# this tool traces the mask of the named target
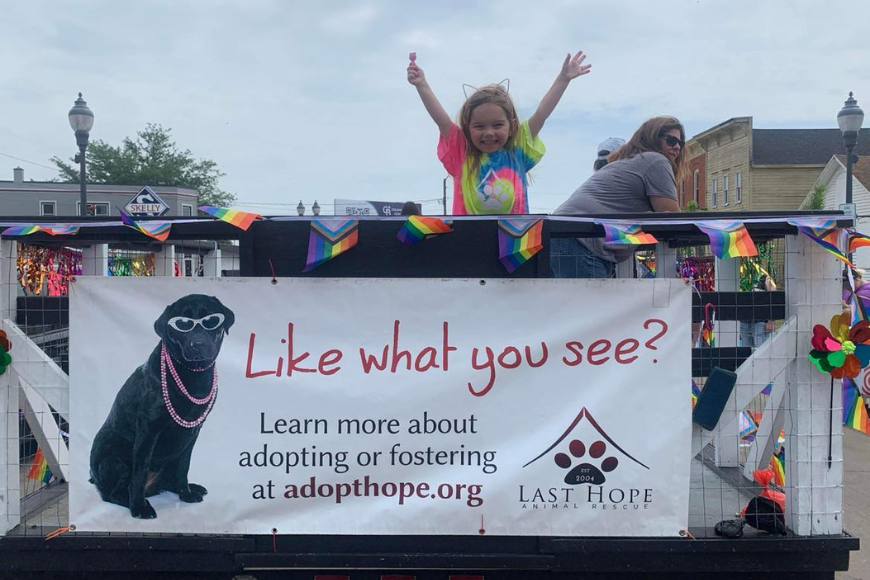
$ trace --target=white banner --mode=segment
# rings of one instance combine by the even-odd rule
[[[679,280],[519,280],[309,279],[183,278],[79,278],[70,292],[71,442],[70,521],[80,531],[215,533],[349,534],[401,534],[673,536],[687,527],[691,430],[690,367],[690,289]]]

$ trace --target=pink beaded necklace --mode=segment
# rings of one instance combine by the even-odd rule
[[[186,389],[181,379],[178,375],[164,342],[161,347],[161,379],[162,391],[164,402],[170,415],[176,423],[185,428],[192,428],[201,424],[205,419],[212,408],[217,396],[217,387],[218,381],[216,367],[213,371],[212,389],[206,397],[200,398],[193,397]],[[166,370],[168,366],[171,375],[179,390],[188,400],[197,405],[202,405],[208,403],[208,405],[200,417],[193,421],[188,421],[182,418],[173,407],[170,400]]]

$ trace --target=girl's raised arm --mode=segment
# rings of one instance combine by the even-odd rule
[[[453,124],[452,120],[440,103],[426,80],[423,70],[412,60],[407,69],[407,76],[408,82],[416,88],[425,108],[438,127],[440,132],[443,137],[447,138],[451,130]]]
[[[571,80],[590,72],[591,65],[582,65],[586,57],[581,50],[572,57],[569,52],[564,61],[562,69],[551,87],[541,101],[536,111],[528,120],[529,130],[533,138],[538,135],[544,124],[559,102]]]

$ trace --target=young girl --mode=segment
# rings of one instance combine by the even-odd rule
[[[453,123],[428,84],[423,71],[416,63],[416,54],[411,52],[411,61],[407,69],[408,82],[416,88],[426,109],[441,131],[437,154],[454,181],[453,214],[529,214],[526,173],[539,162],[546,150],[538,135],[546,120],[555,108],[571,80],[590,72],[591,65],[583,65],[585,56],[581,50],[575,56],[567,55],[558,76],[532,116],[520,124],[513,102],[505,89],[499,85],[489,85],[477,90],[466,100],[459,113],[459,125]]]

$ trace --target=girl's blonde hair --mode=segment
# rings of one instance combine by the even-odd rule
[[[466,150],[471,158],[470,168],[472,176],[479,169],[482,153],[472,142],[470,131],[471,113],[479,106],[485,104],[495,104],[504,110],[510,124],[510,134],[504,148],[509,151],[513,151],[514,141],[519,129],[518,116],[513,102],[505,88],[500,85],[492,84],[478,89],[467,99],[460,109],[458,117],[459,125],[462,130],[466,140]]]
[[[680,133],[680,139],[684,142],[686,141],[684,127],[677,118],[669,116],[658,116],[648,120],[641,125],[627,143],[608,156],[608,163],[621,159],[629,159],[643,152],[656,152],[664,154],[660,145],[660,140],[667,133],[673,129],[678,129]],[[668,158],[671,163],[675,178],[675,182],[679,183],[687,173],[688,162],[686,158],[685,147],[681,147],[680,152],[676,159],[672,161]]]

